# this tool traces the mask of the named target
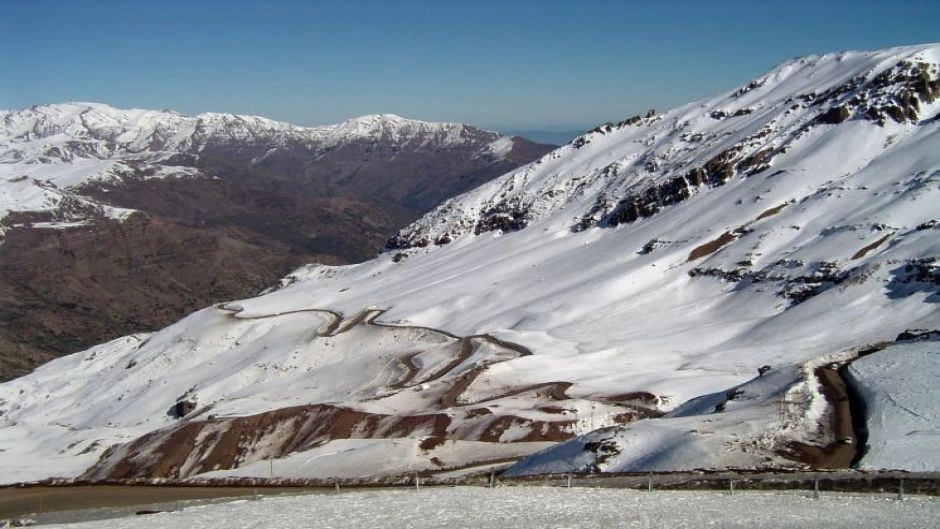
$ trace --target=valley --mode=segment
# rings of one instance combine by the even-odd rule
[[[388,237],[441,200],[472,187],[549,151],[549,147],[460,124],[429,123],[388,115],[365,116],[332,126],[307,128],[250,116],[211,114],[190,117],[167,111],[120,109],[95,103],[71,103],[0,112],[0,271],[0,296],[4,325],[0,325],[0,380],[22,375],[43,362],[125,334],[161,328],[191,312],[216,302],[258,294],[295,268],[307,263],[341,264],[364,261],[374,256]]]

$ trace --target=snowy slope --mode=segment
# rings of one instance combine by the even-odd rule
[[[318,449],[337,439],[420,439],[428,462],[439,439],[506,443],[555,441],[639,419],[620,436],[645,450],[665,441],[672,451],[620,463],[635,470],[729,466],[800,466],[785,447],[833,436],[818,424],[828,409],[813,370],[826,362],[851,360],[861,348],[891,340],[909,328],[940,328],[937,306],[940,215],[939,45],[807,57],[783,64],[740,89],[668,112],[605,126],[523,168],[448,201],[388,242],[390,251],[364,264],[341,267],[313,265],[297,270],[267,295],[201,311],[151,336],[118,340],[48,364],[30,376],[0,386],[0,481],[78,475],[103,455],[86,477],[187,476],[235,467],[256,476],[260,460]],[[177,399],[192,401],[196,409],[181,421],[168,414]],[[345,460],[354,467],[362,444],[352,443]],[[486,463],[483,451],[461,461],[466,465]],[[611,433],[603,430],[578,441],[582,445]],[[775,367],[763,377],[753,378],[762,365]]]
[[[389,309],[382,320],[415,322],[461,333],[491,332],[535,349],[539,354],[489,369],[490,377],[513,376],[533,383],[560,376],[577,383],[571,394],[606,392],[612,386],[644,390],[670,398],[673,405],[706,392],[745,381],[761,363],[795,363],[862,344],[889,339],[910,327],[932,328],[938,324],[936,306],[931,303],[940,241],[935,222],[940,216],[940,158],[936,100],[921,105],[921,121],[880,124],[861,118],[807,128],[826,109],[795,103],[809,86],[822,93],[862,74],[874,78],[907,56],[929,61],[936,80],[937,46],[868,53],[852,53],[802,59],[785,64],[750,84],[758,87],[736,96],[740,90],[605,134],[595,133],[584,147],[567,146],[526,167],[450,201],[405,230],[401,239],[433,241],[446,234],[455,242],[405,249],[395,263],[394,251],[362,266],[336,268],[314,266],[293,275],[301,280],[280,291],[242,303],[247,315],[318,306],[353,312],[370,305]],[[748,177],[737,172],[723,184],[694,186],[690,197],[643,219],[574,230],[602,196],[617,204],[609,189],[623,188],[628,197],[674,175],[663,162],[653,175],[645,162],[662,150],[681,174],[785,117],[789,124],[764,137],[767,142],[788,141],[769,167]],[[527,204],[526,228],[473,232],[478,212],[494,208],[503,201]],[[713,119],[711,113],[732,104],[768,109],[735,118]],[[680,140],[683,135],[703,135],[705,145],[693,149]],[[616,178],[602,175],[610,165],[621,165]]]

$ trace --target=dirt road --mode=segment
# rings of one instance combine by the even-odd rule
[[[140,510],[174,510],[176,501],[183,501],[218,498],[251,497],[256,493],[267,495],[305,492],[309,489],[295,488],[202,487],[158,486],[123,486],[101,485],[103,486],[21,487],[10,487],[0,488],[0,520],[24,517],[35,518],[40,514],[53,512],[86,509],[117,508],[129,508],[130,513]]]
[[[824,366],[816,369],[815,374],[821,385],[823,394],[832,409],[830,416],[828,427],[834,439],[827,445],[822,446],[799,443],[792,443],[793,458],[808,464],[815,468],[826,469],[849,468],[856,455],[858,440],[854,430],[848,392],[844,381],[837,370],[829,366]]]

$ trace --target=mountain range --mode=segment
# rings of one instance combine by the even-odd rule
[[[578,472],[839,468],[938,470],[940,310],[940,44],[862,52],[844,52],[793,59],[731,91],[659,114],[652,112],[599,126],[574,141],[441,204],[390,238],[378,258],[352,265],[309,264],[295,269],[263,295],[201,309],[157,332],[132,334],[50,362],[26,376],[0,385],[0,482],[50,478],[216,480],[245,478],[372,479],[418,472],[448,477],[503,467],[508,475]]]

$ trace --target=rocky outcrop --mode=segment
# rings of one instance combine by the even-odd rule
[[[494,231],[508,232],[521,230],[525,228],[528,222],[527,217],[528,210],[523,204],[517,203],[501,202],[484,212],[481,219],[478,221],[474,229],[474,234],[478,235],[485,232]]]
[[[737,175],[747,176],[769,168],[772,159],[779,151],[768,148],[762,149],[748,155],[742,155],[744,148],[740,145],[722,151],[700,167],[695,167],[680,175],[675,175],[658,183],[652,183],[642,191],[631,193],[620,199],[610,208],[610,197],[601,197],[589,213],[573,227],[573,231],[580,231],[590,226],[613,227],[634,222],[640,219],[649,217],[659,212],[662,208],[683,202],[696,193],[699,188],[715,187],[723,185]],[[606,210],[610,212],[598,218],[597,213]]]
[[[818,94],[814,92],[802,94],[795,99],[801,103],[814,107],[829,106],[818,117],[814,123],[821,125],[834,125],[851,118],[869,120],[884,126],[889,119],[898,123],[916,123],[921,119],[920,110],[923,105],[934,102],[940,95],[940,74],[934,65],[919,61],[904,60],[868,80],[865,76],[858,76],[845,83]]]
[[[689,199],[699,188],[721,186],[736,177],[747,177],[769,169],[775,156],[785,151],[785,148],[763,144],[759,141],[768,135],[769,130],[722,151],[700,166],[689,169],[684,173],[666,177],[651,184],[641,191],[634,191],[621,198],[611,207],[611,197],[604,196],[572,227],[572,231],[581,231],[591,226],[614,227],[652,216],[665,207]],[[808,126],[837,125],[849,119],[868,119],[884,125],[886,117],[898,122],[918,122],[920,105],[934,102],[940,95],[940,77],[935,67],[923,62],[903,61],[867,82],[863,75],[819,94],[814,93],[802,94],[795,99],[800,104],[814,107],[830,105],[828,109],[819,114]],[[717,120],[751,114],[754,109],[745,107],[733,111],[717,110],[710,112],[710,117]],[[647,166],[647,170],[654,171],[658,168]]]

